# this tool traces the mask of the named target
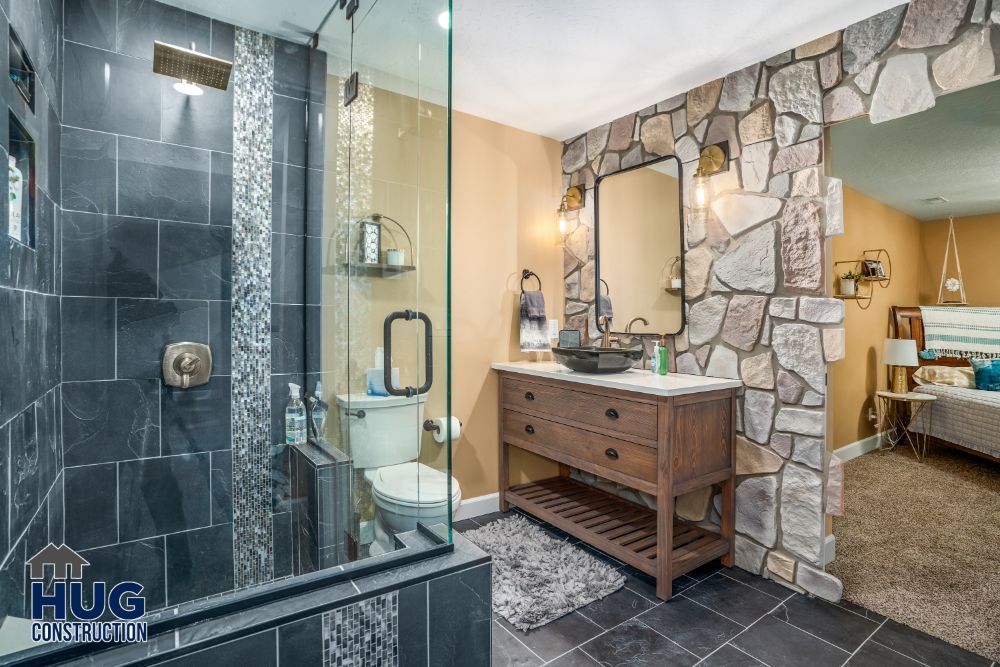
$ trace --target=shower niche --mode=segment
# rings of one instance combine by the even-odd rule
[[[34,111],[35,70],[28,56],[20,39],[12,27],[10,28],[9,37],[9,76],[15,88],[24,99],[30,110]]]
[[[6,229],[8,236],[18,242],[29,247],[34,247],[34,204],[36,144],[31,135],[15,116],[13,112],[9,110],[8,198],[8,205]]]

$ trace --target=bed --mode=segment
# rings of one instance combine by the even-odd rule
[[[1000,463],[1000,392],[986,391],[966,388],[923,384],[917,388],[912,376],[915,369],[907,369],[911,389],[936,396],[937,400],[917,417],[909,427],[915,433],[925,433],[936,441]],[[918,350],[925,350],[924,331],[920,307],[891,307],[895,337],[915,339]],[[942,356],[932,360],[918,359],[921,366],[939,366],[968,367],[970,362],[966,358]]]

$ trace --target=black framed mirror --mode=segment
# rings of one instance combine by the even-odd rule
[[[596,181],[594,195],[595,289],[597,329],[603,334],[605,330],[605,317],[610,310],[609,327],[612,333],[633,336],[658,336],[679,334],[685,326],[683,279],[684,275],[683,191],[681,163],[677,156],[665,156],[599,177]]]

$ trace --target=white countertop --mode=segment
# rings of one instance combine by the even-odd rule
[[[576,383],[661,396],[670,396],[742,387],[743,383],[739,380],[675,373],[662,376],[646,371],[634,369],[621,373],[603,374],[592,374],[573,371],[554,361],[542,362],[519,361],[521,362],[494,362],[491,367],[496,370]]]

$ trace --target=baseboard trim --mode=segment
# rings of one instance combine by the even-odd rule
[[[493,493],[462,500],[458,510],[455,513],[453,520],[457,521],[493,513],[499,511],[499,492]]]
[[[831,452],[843,461],[848,461],[878,449],[880,445],[881,433],[876,434],[841,447]]]
[[[833,533],[825,537],[823,548],[823,562],[824,566],[828,565],[835,560],[836,554],[836,537]]]

